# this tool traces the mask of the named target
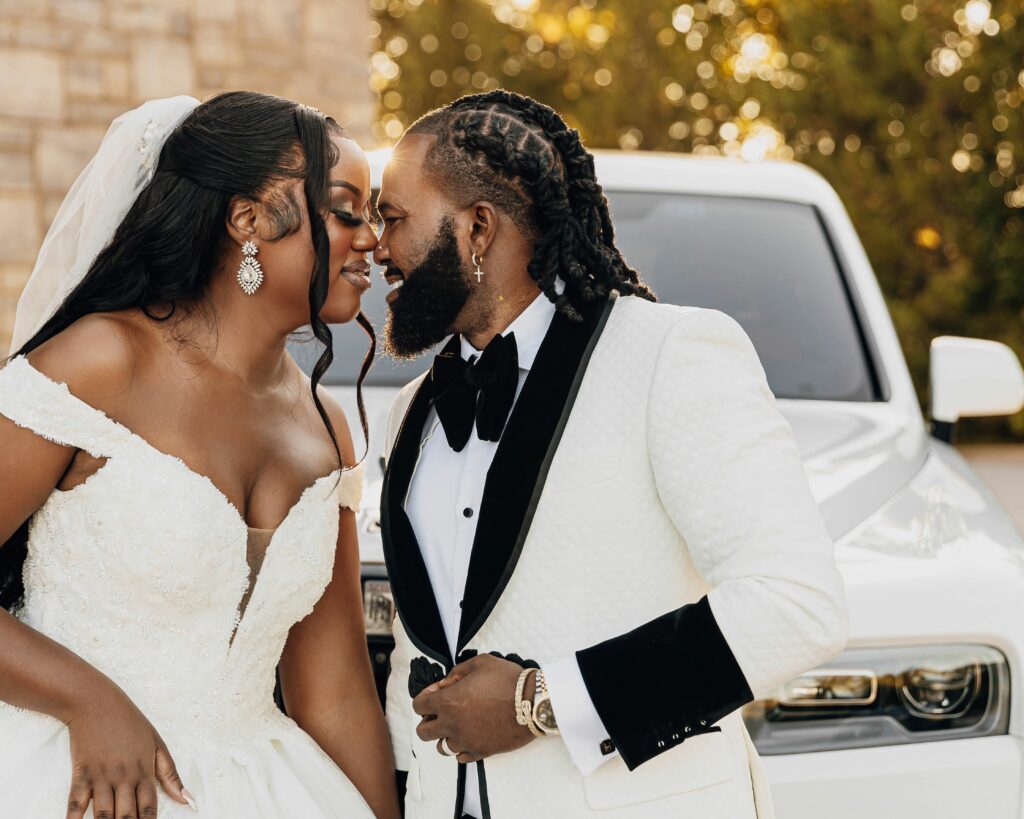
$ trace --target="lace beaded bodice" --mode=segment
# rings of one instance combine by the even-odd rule
[[[274,532],[241,617],[238,610],[250,584],[247,551],[248,527],[235,507],[212,482],[84,402],[18,357],[0,371],[0,414],[50,440],[79,448],[107,462],[83,483],[67,491],[54,491],[32,518],[24,573],[25,601],[17,616],[29,625],[65,645],[114,679],[156,724],[182,727],[191,745],[257,733],[267,720],[282,719],[273,704],[274,674],[290,627],[310,613],[331,578],[339,523],[338,506],[359,509],[363,469],[336,471],[310,484]]]

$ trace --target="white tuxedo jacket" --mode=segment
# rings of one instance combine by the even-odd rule
[[[538,738],[523,749],[477,762],[486,819],[601,816],[613,819],[680,816],[707,819],[769,819],[773,814],[765,775],[738,708],[840,652],[847,639],[847,613],[832,543],[810,492],[790,426],[777,409],[755,350],[738,323],[718,311],[655,304],[631,296],[591,306],[580,325],[556,315],[506,427],[487,480],[466,588],[458,653],[500,651],[544,664],[576,652],[588,691],[620,754],[583,778],[559,738]],[[430,373],[403,389],[392,411],[382,513],[385,553],[399,614],[386,712],[398,769],[407,772],[406,819],[450,819],[461,811],[464,768],[418,739],[411,703],[411,669],[432,661],[447,670],[453,665],[416,539],[403,508],[430,403]]]

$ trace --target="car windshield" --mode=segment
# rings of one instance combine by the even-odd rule
[[[773,200],[666,193],[608,192],[619,246],[628,262],[657,294],[660,302],[714,308],[733,316],[752,338],[774,394],[781,398],[851,401],[869,401],[875,398],[866,354],[837,262],[816,211],[808,205]],[[365,351],[365,337],[352,325],[334,327],[335,359],[323,382],[327,384],[353,384]],[[365,383],[378,386],[401,386],[429,367],[428,353],[413,362],[397,363],[380,357]],[[373,287],[363,300],[363,308],[379,332],[384,322],[386,285],[376,275]],[[308,372],[316,358],[312,344],[297,344],[293,351]]]

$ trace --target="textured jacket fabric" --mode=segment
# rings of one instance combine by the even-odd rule
[[[528,531],[496,603],[463,648],[528,657],[542,664],[576,653],[597,709],[622,754],[583,778],[559,738],[539,738],[520,750],[478,763],[490,818],[599,815],[613,819],[690,815],[704,819],[765,819],[773,815],[765,774],[738,711],[737,691],[745,691],[744,701],[770,694],[778,685],[836,655],[846,643],[847,619],[842,580],[835,563],[834,548],[812,496],[788,421],[779,413],[751,341],[735,320],[715,310],[654,304],[631,296],[615,300],[590,356],[535,505]],[[400,604],[386,708],[398,769],[408,771],[407,819],[448,819],[455,814],[461,777],[458,764],[417,738],[408,684],[410,663],[425,652]],[[399,434],[419,436],[422,431],[401,428],[422,378],[401,391],[389,422],[389,451]],[[704,634],[688,633],[688,623],[704,632],[710,623],[727,648],[701,654]],[[715,713],[715,692],[722,690],[720,703],[729,713]]]

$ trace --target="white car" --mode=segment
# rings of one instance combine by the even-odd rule
[[[780,819],[1022,817],[1024,633],[1024,540],[994,498],[948,442],[960,416],[1012,414],[1024,404],[1024,374],[1014,353],[996,342],[941,337],[931,342],[931,422],[923,419],[883,297],[859,239],[835,191],[818,174],[800,164],[687,157],[669,154],[597,152],[597,166],[625,256],[665,302],[717,308],[735,317],[752,337],[779,405],[793,427],[810,483],[837,549],[850,609],[850,647],[835,660],[783,686],[772,699],[745,708],[747,726],[765,762]],[[379,361],[368,380],[367,399],[372,431],[368,485],[360,518],[366,621],[378,683],[386,677],[393,609],[383,563],[378,517],[384,422],[397,389],[430,365],[428,355],[411,365]],[[361,333],[348,326],[334,328],[336,361],[325,379],[355,419],[353,381],[365,348]],[[379,280],[363,302],[376,326],[383,326],[385,286]],[[384,150],[370,157],[376,185],[388,154]]]

